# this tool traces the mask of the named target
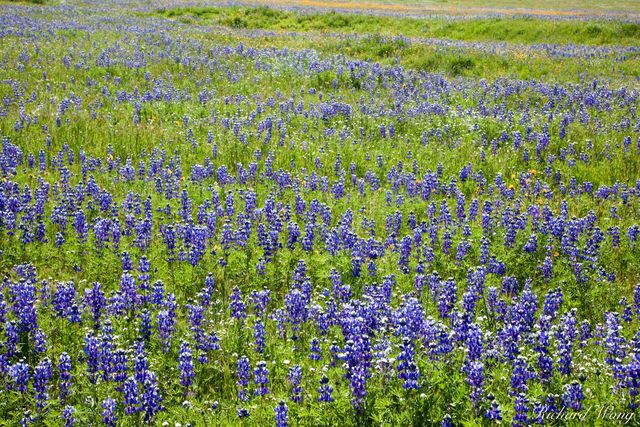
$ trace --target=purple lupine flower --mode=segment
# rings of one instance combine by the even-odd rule
[[[168,351],[171,346],[171,339],[175,330],[175,312],[170,309],[166,310],[162,310],[158,312],[157,321],[157,325],[158,331],[161,341],[163,350]]]
[[[254,371],[254,381],[257,387],[254,393],[257,396],[263,396],[269,393],[269,386],[268,386],[270,382],[269,377],[269,372],[266,361],[258,362]]]
[[[18,320],[19,331],[24,332],[34,331],[38,329],[37,314],[35,303],[36,299],[36,289],[34,285],[35,280],[30,278],[26,278],[12,284],[9,290],[12,298],[12,303],[11,310]],[[24,268],[16,268],[16,271],[22,271]],[[25,267],[26,271],[29,269]]]
[[[247,318],[246,308],[242,296],[240,289],[236,286],[232,291],[230,307],[231,309],[231,317],[240,321],[242,321]]]
[[[205,281],[204,286],[201,291],[198,295],[200,300],[200,304],[204,307],[208,307],[211,304],[215,290],[215,282],[212,273],[208,273]]]
[[[404,337],[403,342],[400,346],[401,352],[398,358],[398,378],[404,380],[403,385],[403,389],[419,389],[418,381],[420,377],[419,371],[415,362],[415,352],[413,342],[408,337]]]
[[[502,419],[501,411],[499,406],[493,395],[489,395],[488,398],[491,402],[489,408],[485,414],[484,417],[490,420],[495,421],[501,421]]]
[[[266,345],[265,342],[266,335],[264,325],[260,319],[257,319],[254,325],[254,348],[257,353],[264,353]]]
[[[323,376],[320,380],[320,385],[318,391],[319,395],[318,402],[327,402],[329,403],[334,401],[333,396],[332,398],[333,388],[329,384],[329,377]]]
[[[452,244],[453,243],[452,236],[449,230],[445,230],[443,237],[442,250],[443,254],[449,255]]]
[[[628,365],[626,371],[626,378],[624,386],[629,389],[630,402],[628,405],[628,409],[637,409],[640,405],[637,400],[637,397],[640,393],[640,361],[638,361],[636,356],[636,360],[631,361]]]
[[[467,350],[467,354],[466,361],[472,362],[480,360],[483,350],[483,345],[482,340],[483,340],[481,328],[477,324],[473,323],[468,325],[467,338],[466,336]]]
[[[257,317],[261,317],[266,311],[266,309],[271,299],[270,294],[271,296],[271,291],[267,289],[264,289],[259,291],[253,290],[250,296],[253,306],[253,312]]]
[[[96,381],[96,375],[99,369],[100,365],[100,340],[96,337],[92,331],[91,331],[86,334],[84,342],[85,342],[84,351],[86,358],[87,365],[87,369],[89,380],[94,385]]]
[[[238,392],[237,395],[239,400],[244,401],[248,401],[249,399],[248,388],[251,371],[249,359],[245,356],[243,356],[238,360],[237,367],[237,374],[238,380],[236,384],[238,388]]]
[[[556,338],[558,342],[558,351],[559,355],[558,366],[558,371],[565,375],[569,375],[572,371],[573,365],[572,355],[573,343],[576,337],[576,325],[575,310],[573,310],[562,317],[563,322],[562,329],[556,333]]]
[[[585,397],[582,388],[582,386],[579,382],[575,381],[570,384],[564,385],[564,392],[562,396],[562,400],[565,406],[576,411],[580,411],[584,408],[582,403]]]
[[[27,393],[30,377],[29,366],[21,361],[11,366],[9,370],[12,380],[12,384],[13,388],[17,390],[22,394]]]
[[[64,427],[72,427],[75,425],[75,421],[76,421],[74,416],[75,412],[76,412],[74,407],[72,406],[66,405],[68,406],[65,406],[62,414],[62,418],[64,421]]]
[[[143,384],[147,376],[149,364],[144,347],[144,341],[139,341],[136,347],[135,354],[133,358],[133,373],[134,379],[138,382]]]
[[[6,351],[7,357],[12,357],[18,354],[18,345],[20,338],[19,331],[19,327],[15,321],[6,322],[5,331],[6,340],[4,344]]]
[[[623,380],[624,378],[624,369],[622,362],[625,356],[626,339],[619,333],[622,329],[618,317],[618,313],[614,312],[605,313],[606,332],[604,345],[606,352],[605,362],[612,368],[614,379]]]
[[[144,420],[149,423],[159,411],[163,410],[161,403],[163,399],[159,389],[157,376],[154,372],[146,371],[145,380],[143,384],[144,389],[141,400],[142,409],[145,413]]]
[[[467,375],[467,382],[471,387],[470,399],[474,408],[477,409],[481,403],[483,394],[484,382],[483,363],[477,361],[467,363],[463,368],[463,370]]]
[[[510,383],[511,387],[510,395],[517,396],[521,393],[528,391],[528,387],[527,382],[536,378],[535,372],[530,367],[522,356],[518,356],[513,363],[513,370]]]
[[[33,387],[35,392],[36,404],[39,413],[46,407],[49,398],[48,391],[50,387],[50,382],[53,376],[53,368],[49,358],[45,358],[34,368],[33,379]]]
[[[151,303],[155,305],[161,305],[164,303],[165,293],[164,284],[162,281],[158,280],[153,284],[152,288]]]
[[[74,228],[76,232],[79,242],[86,242],[88,235],[89,230],[84,210],[80,209],[76,211],[74,219]]]
[[[524,427],[530,425],[531,420],[528,414],[531,410],[529,406],[529,401],[525,394],[521,393],[516,396],[515,405],[515,414],[513,418],[512,425],[514,427]]]
[[[291,323],[291,327],[294,334],[294,338],[297,338],[297,333],[301,326],[307,319],[308,314],[307,299],[305,295],[298,289],[292,289],[285,297],[285,304],[289,321]]]
[[[99,362],[100,368],[103,372],[103,378],[106,380],[111,380],[113,371],[114,343],[112,322],[108,319],[104,324],[101,334],[99,335],[100,347]]]
[[[123,388],[124,399],[125,409],[125,413],[129,415],[136,413],[140,410],[139,406],[139,388],[138,383],[133,377],[129,377],[124,383]]]
[[[543,308],[543,316],[541,316],[541,321],[547,315],[551,322],[556,318],[558,311],[563,304],[564,298],[561,288],[555,288],[557,289],[549,290],[545,297]]]
[[[101,405],[103,409],[101,414],[102,418],[102,421],[105,426],[112,427],[116,427],[118,419],[116,414],[117,408],[117,404],[115,400],[111,397],[107,397],[102,403]]]
[[[612,227],[607,228],[607,233],[611,238],[611,244],[613,248],[619,248],[620,246],[620,228],[616,226]]]
[[[634,289],[634,308],[637,315],[640,319],[640,283],[637,283]]]
[[[84,298],[85,302],[89,307],[91,311],[94,324],[94,328],[100,328],[100,321],[103,309],[106,307],[106,298],[104,293],[99,282],[94,282],[91,288],[85,290]]]
[[[489,262],[490,256],[490,242],[484,235],[481,241],[479,252],[480,250],[479,263],[482,264],[486,264]]]
[[[291,386],[290,396],[290,400],[295,403],[301,403],[303,398],[303,390],[301,386],[302,376],[302,369],[298,364],[289,369],[287,380]]]
[[[256,266],[256,273],[259,275],[264,276],[266,273],[266,262],[264,258],[260,258]]]
[[[127,355],[124,349],[119,348],[114,351],[113,355],[112,364],[110,371],[112,374],[112,379],[116,384],[115,389],[118,391],[122,391],[122,387],[124,382],[127,378],[127,373],[128,369],[127,364]]]
[[[135,279],[133,275],[127,272],[124,272],[121,278],[120,285],[120,294],[122,295],[126,311],[127,310],[133,312],[137,306],[139,302],[139,298],[137,292],[137,288]]]
[[[71,357],[67,353],[63,352],[59,358],[58,366],[59,374],[58,373],[59,381],[59,394],[61,403],[64,405],[66,398],[70,393],[72,376],[71,373],[72,364]]]
[[[452,310],[456,300],[456,284],[452,277],[447,280],[440,282],[439,291],[438,309],[441,318],[448,318],[451,311]]]
[[[410,257],[412,249],[412,240],[410,236],[405,236],[400,242],[400,257],[398,262],[400,267],[401,271],[407,274],[409,273],[409,265]]]
[[[538,355],[537,364],[539,371],[539,376],[541,381],[545,383],[551,380],[553,373],[554,366],[554,362],[550,355],[549,347],[549,339],[547,331],[541,330],[538,335],[538,345],[536,346],[536,350],[539,354]]]
[[[140,320],[139,328],[138,328],[141,339],[145,341],[149,341],[151,337],[153,325],[152,324],[152,319],[150,310],[144,309],[139,313],[138,317]]]
[[[138,269],[139,273],[138,280],[138,288],[139,294],[138,298],[142,304],[149,302],[150,297],[149,293],[150,289],[150,274],[151,266],[149,261],[146,256],[143,255],[139,261],[139,265]]]
[[[288,407],[284,401],[280,401],[274,408],[276,427],[288,427],[288,419],[289,421],[288,414]]]
[[[547,255],[544,260],[542,265],[539,267],[545,281],[547,281],[547,282],[552,278],[553,264],[552,258],[548,255]]]
[[[622,319],[626,322],[631,322],[633,319],[633,312],[631,307],[628,303],[626,297],[623,296],[619,302],[617,304],[623,308]]]
[[[205,334],[203,328],[203,323],[205,319],[204,307],[200,305],[194,304],[186,304],[185,308],[188,309],[187,316],[189,323],[190,329],[194,336],[196,341],[196,347],[199,349],[204,349],[203,343]]]
[[[468,240],[464,239],[465,240],[460,241],[456,249],[456,262],[461,263],[464,259],[471,248],[472,246],[470,242]]]
[[[348,374],[352,396],[351,404],[356,410],[360,410],[367,394],[366,387],[366,380],[369,375],[367,367],[363,364],[350,366]]]
[[[587,346],[589,340],[593,337],[591,324],[590,324],[588,320],[584,320],[581,322],[580,329],[580,333],[579,337],[580,343],[580,347],[583,348]]]
[[[533,253],[537,251],[538,244],[537,239],[537,235],[534,233],[532,233],[529,238],[529,239],[526,243],[523,248],[524,251],[528,253]]]
[[[193,382],[195,375],[192,353],[190,345],[187,341],[182,341],[179,352],[179,359],[180,383],[184,390],[184,395],[187,396],[189,389]]]
[[[322,360],[322,350],[320,346],[320,341],[316,338],[315,337],[311,339],[310,344],[310,350],[309,359],[311,360],[318,361]]]
[[[33,349],[34,354],[39,354],[47,352],[47,338],[42,329],[36,329],[32,334],[31,338]]]

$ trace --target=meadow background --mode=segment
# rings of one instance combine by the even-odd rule
[[[439,2],[382,1],[162,2],[0,2],[0,425],[68,426],[213,425],[346,426],[637,425],[640,387],[640,118],[640,5],[633,1],[536,2],[459,0]]]

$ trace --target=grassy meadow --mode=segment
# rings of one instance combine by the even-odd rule
[[[426,426],[635,425],[640,391],[640,91],[640,28],[632,2],[580,3],[571,17],[569,3],[541,1],[529,9],[555,11],[558,15],[515,13],[520,3],[507,0],[488,4],[472,1],[421,3],[379,1],[373,9],[349,13],[332,5],[283,2],[275,5],[95,2],[0,3],[0,352],[0,425],[67,426]],[[417,12],[417,8],[454,8],[447,13]],[[488,8],[466,17],[463,8]]]

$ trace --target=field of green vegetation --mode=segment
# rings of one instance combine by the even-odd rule
[[[590,15],[546,16],[495,13],[519,4],[508,0],[488,6],[474,0],[436,4],[491,9],[472,16],[417,14],[408,2],[371,2],[396,8],[347,13],[330,5],[284,2],[273,6],[108,2],[0,3],[0,426],[429,426],[638,425],[640,386],[640,22],[610,14],[631,4],[583,2]],[[535,9],[566,11],[569,3],[543,1]]]
[[[402,12],[407,11],[440,11],[444,13],[462,15],[480,11],[490,12],[515,13],[526,11],[542,12],[550,16],[581,16],[582,14],[593,15],[598,13],[607,15],[616,14],[626,15],[640,12],[640,6],[636,0],[610,0],[606,1],[590,0],[537,0],[533,2],[528,2],[521,0],[493,0],[489,2],[481,0],[325,0],[284,0],[269,3],[265,0],[265,3],[275,6],[290,6],[301,5],[314,6],[324,8],[342,8],[349,7],[364,10],[382,10]]]
[[[627,22],[615,20],[594,21],[538,19],[534,17],[505,17],[454,19],[421,17],[383,16],[360,14],[342,14],[335,12],[316,12],[302,13],[263,7],[230,7],[226,8],[200,7],[157,9],[150,14],[176,19],[187,23],[214,24],[237,29],[256,29],[295,32],[321,31],[326,32],[338,32],[348,34],[376,34],[396,36],[430,38],[442,38],[466,41],[505,41],[513,43],[541,43],[564,44],[568,43],[592,45],[624,45],[637,44],[640,37],[640,24],[636,22]]]
[[[635,46],[640,38],[640,24],[620,21],[596,21],[592,22],[543,20],[530,17],[514,18],[501,17],[462,19],[424,18],[409,18],[393,16],[342,15],[335,12],[303,14],[260,7],[256,8],[239,7],[225,8],[196,7],[184,8],[157,9],[141,15],[164,16],[189,25],[215,25],[236,31],[227,40],[249,36],[253,42],[265,46],[313,48],[328,55],[340,52],[354,58],[376,61],[390,65],[397,63],[412,69],[445,73],[453,76],[464,75],[492,78],[505,76],[525,79],[549,77],[554,80],[573,80],[578,75],[588,78],[599,77],[605,67],[608,71],[607,78],[636,79],[640,74],[640,59],[635,49],[628,55],[621,55],[613,63],[610,56],[601,54],[621,45]],[[237,31],[246,29],[273,32],[265,35]],[[562,52],[560,45],[570,44],[571,52]],[[588,54],[589,46],[599,46],[592,54]],[[578,55],[577,50],[582,50],[583,55]],[[443,45],[442,40],[451,41]]]

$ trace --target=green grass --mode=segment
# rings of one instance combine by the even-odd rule
[[[0,6],[2,3],[11,4],[38,4],[43,5],[49,2],[46,0],[4,0],[0,2]]]
[[[262,7],[255,8],[241,7],[220,8],[200,7],[158,9],[151,14],[180,20],[184,22],[207,23],[238,29],[256,29],[305,32],[309,31],[338,32],[353,34],[362,33],[376,33],[386,35],[401,35],[407,37],[440,38],[469,41],[508,41],[514,43],[552,43],[556,44],[569,43],[593,45],[636,45],[640,37],[640,24],[623,22],[614,20],[593,21],[588,24],[582,21],[544,20],[522,17],[475,18],[454,20],[442,18],[417,18],[352,14],[341,14],[334,12],[305,14]]]
[[[222,350],[211,355],[210,363],[199,365],[190,410],[177,380],[177,341],[170,352],[163,352],[155,335],[149,345],[153,371],[158,373],[167,410],[157,416],[156,425],[180,423],[198,426],[237,425],[235,382],[237,355],[252,351],[252,318],[243,326],[228,320],[228,297],[237,284],[244,293],[267,286],[273,290],[274,306],[282,306],[297,260],[305,259],[315,291],[331,286],[327,274],[336,267],[358,297],[365,286],[389,273],[399,276],[393,306],[398,307],[399,295],[414,291],[414,275],[398,274],[398,253],[389,253],[377,260],[378,278],[351,277],[351,256],[346,250],[333,257],[317,249],[308,254],[299,247],[279,250],[262,277],[254,269],[263,251],[257,246],[255,232],[246,248],[232,249],[225,269],[217,263],[223,252],[217,239],[198,266],[168,260],[156,225],[176,222],[181,203],[178,191],[187,190],[195,210],[215,194],[223,199],[234,193],[238,211],[244,208],[240,191],[256,190],[260,207],[271,194],[284,205],[294,205],[295,191],[260,178],[246,186],[237,183],[221,188],[213,177],[200,184],[189,179],[190,168],[213,156],[208,131],[219,150],[214,166],[227,165],[235,176],[238,163],[249,164],[261,149],[260,174],[268,151],[274,151],[273,169],[293,170],[302,179],[316,168],[315,157],[325,165],[318,173],[335,182],[339,174],[333,169],[339,153],[343,169],[354,163],[358,177],[370,169],[383,184],[382,192],[367,188],[363,197],[349,183],[348,198],[337,200],[329,193],[306,189],[301,192],[307,203],[314,199],[331,207],[334,225],[345,209],[352,208],[354,229],[366,218],[375,221],[376,236],[385,236],[385,217],[399,211],[405,219],[412,210],[424,221],[430,201],[455,211],[455,201],[447,195],[408,198],[403,204],[385,204],[388,170],[402,162],[408,173],[414,160],[422,172],[444,165],[443,183],[451,181],[468,161],[491,182],[499,172],[507,185],[520,189],[519,173],[549,184],[554,196],[549,200],[526,191],[518,195],[517,206],[547,206],[557,214],[561,201],[568,200],[568,216],[583,217],[592,209],[602,230],[619,225],[622,231],[637,221],[637,205],[622,203],[619,199],[597,200],[590,195],[562,196],[552,174],[559,171],[565,184],[572,177],[593,182],[595,188],[618,181],[629,183],[640,175],[640,162],[636,152],[623,152],[619,141],[628,133],[636,142],[638,130],[611,129],[629,115],[632,106],[612,105],[611,111],[585,106],[591,117],[590,124],[570,123],[566,140],[558,138],[559,115],[536,109],[523,124],[524,105],[541,107],[556,98],[525,87],[503,98],[493,81],[506,77],[533,78],[589,85],[590,79],[621,81],[629,91],[640,68],[637,57],[619,63],[608,59],[550,58],[513,49],[491,55],[472,48],[443,48],[391,36],[425,22],[455,26],[463,40],[490,40],[498,22],[511,32],[508,23],[532,23],[520,36],[536,41],[559,34],[534,33],[536,23],[542,28],[567,25],[561,22],[499,19],[455,21],[401,19],[395,28],[387,18],[331,14],[301,15],[267,9],[176,9],[153,14],[191,22],[194,26],[166,25],[168,33],[150,32],[143,35],[110,29],[60,31],[58,39],[42,39],[37,46],[26,39],[8,36],[1,50],[7,59],[1,69],[7,81],[24,82],[39,96],[23,108],[40,122],[15,131],[21,108],[14,102],[0,122],[0,136],[8,138],[28,155],[45,149],[50,162],[68,144],[76,155],[80,150],[104,162],[89,174],[121,204],[129,192],[151,197],[153,208],[173,207],[171,216],[155,211],[154,243],[145,253],[153,264],[152,281],[163,280],[182,306],[196,295],[210,270],[216,279],[216,301],[207,316],[221,339]],[[463,426],[487,426],[473,417],[464,376],[459,372],[464,353],[456,351],[454,360],[420,360],[424,398],[403,392],[396,377],[386,383],[378,374],[369,380],[368,412],[362,417],[349,407],[349,387],[340,368],[327,371],[338,400],[331,408],[314,402],[320,364],[311,363],[301,348],[307,348],[315,326],[305,325],[300,343],[277,339],[273,321],[266,323],[273,397],[288,399],[285,360],[306,366],[305,388],[311,394],[303,405],[290,405],[292,425],[438,425],[444,413],[452,413]],[[540,233],[539,251],[528,255],[519,250],[534,230],[529,225],[517,235],[514,249],[504,248],[502,226],[492,235],[491,252],[505,262],[520,284],[530,277],[541,300],[547,289],[562,285],[566,309],[577,307],[581,318],[600,324],[604,310],[617,310],[619,298],[631,295],[640,275],[640,246],[625,241],[614,249],[606,238],[599,263],[618,274],[614,284],[605,283],[593,275],[587,284],[576,283],[567,255],[556,255],[552,283],[543,282],[537,267],[545,257],[545,247],[558,241]],[[99,251],[70,232],[62,249],[53,244],[58,226],[49,221],[56,199],[46,202],[47,242],[22,245],[19,232],[0,237],[0,271],[11,276],[14,263],[33,262],[42,278],[76,281],[79,292],[98,279],[107,291],[117,290],[121,275],[120,250],[128,250],[136,262],[144,252],[134,245],[134,236],[124,236],[119,249],[109,245]],[[74,356],[74,392],[69,403],[76,406],[78,425],[98,425],[101,399],[114,392],[112,383],[89,384],[81,355],[85,325],[72,325],[41,307],[41,325],[48,334],[53,354],[66,351]],[[238,43],[248,48],[313,48],[312,59],[329,63],[339,55],[457,77],[440,82],[440,76],[428,76],[432,88],[412,84],[413,72],[400,84],[385,74],[369,78],[329,69],[317,73],[306,60],[237,53]],[[122,182],[117,169],[128,158],[147,161],[155,148],[180,158],[183,179],[176,178],[174,197],[156,191],[155,179]],[[493,152],[481,143],[517,130],[524,134],[528,124],[539,132],[547,123],[552,140],[542,159],[534,159],[535,141],[525,143],[533,158],[525,163],[521,153],[506,143]],[[430,269],[457,281],[461,295],[469,267],[476,266],[481,233],[479,220],[470,222],[473,250],[461,264],[438,250]],[[354,106],[352,118],[315,119],[284,109],[290,96],[303,103],[306,113],[321,102],[319,94]],[[116,92],[152,91],[158,86],[188,92],[191,97],[178,101],[156,100],[142,103],[139,124],[132,122],[133,102],[115,102]],[[487,391],[497,395],[506,423],[513,417],[513,399],[507,395],[511,371],[507,365],[487,363]],[[406,98],[405,111],[423,102],[447,106],[447,114],[390,115],[363,114],[359,106],[393,108],[402,89],[425,95]],[[588,372],[589,403],[614,403],[622,411],[623,393],[612,395],[608,371],[600,377]],[[36,190],[42,182],[59,183],[61,170],[50,166],[43,172],[22,166],[8,179]],[[25,408],[34,406],[9,389],[0,405],[0,425],[18,425]],[[118,345],[130,346],[137,337],[135,317],[114,316]],[[273,425],[273,401],[253,399],[249,425]],[[268,116],[285,125],[288,137],[280,147],[277,132],[269,143],[256,128]],[[602,369],[600,347],[575,350],[576,365]],[[531,399],[559,393],[567,379],[557,374],[550,385],[531,384]],[[298,22],[300,35],[255,35],[235,29],[283,29],[288,19]],[[512,119],[467,114],[466,109],[476,109],[483,98],[489,110],[504,108],[514,112]],[[588,152],[590,163],[546,160],[570,146],[578,153]],[[456,183],[467,199],[495,200],[471,181]],[[620,23],[600,21],[581,25],[594,41]],[[60,102],[72,92],[83,102],[63,115],[60,127],[55,124]],[[221,124],[224,118],[243,121],[252,116],[240,130],[248,136],[245,142]],[[68,162],[72,187],[83,183],[81,162]],[[113,52],[116,62],[105,68],[92,62],[103,52]],[[72,53],[74,62],[82,60],[85,51],[90,65],[65,67],[61,58]],[[60,425],[57,403],[40,425]],[[381,138],[380,123],[397,125],[395,138]],[[142,51],[147,60],[141,69],[125,64]],[[188,335],[188,325],[181,310],[176,337]],[[16,65],[25,48],[32,57],[21,72]],[[334,37],[328,33],[357,31],[368,34],[361,37]],[[443,135],[422,145],[422,133],[436,130]],[[205,88],[216,92],[206,103],[199,102],[198,93]],[[0,98],[12,97],[15,89],[9,84],[0,86]],[[488,334],[496,334],[496,323],[478,318]],[[436,316],[437,306],[425,295],[425,312]],[[122,415],[122,425],[142,425],[141,419]],[[197,144],[186,141],[185,114]],[[114,171],[107,168],[107,147],[113,148]],[[501,287],[501,278],[490,274],[486,286]],[[89,221],[108,214],[86,208]],[[44,124],[53,140],[50,150],[45,146]],[[221,401],[218,412],[209,411],[213,400]],[[621,220],[610,217],[611,207],[617,207]],[[382,166],[375,166],[378,154],[385,160]],[[498,223],[504,205],[493,214]],[[402,225],[401,236],[410,232],[409,225]],[[454,229],[454,247],[462,237]],[[341,337],[334,326],[328,337]],[[628,340],[634,327],[624,326]],[[206,27],[210,24],[224,25],[223,30]],[[536,356],[528,346],[524,355]],[[471,90],[456,90],[469,83]]]
[[[228,28],[212,29],[206,25],[215,22],[213,18],[196,18],[175,10],[168,10],[161,13],[188,23],[182,25],[185,30],[197,26],[201,31],[191,33],[191,37],[196,37],[207,43],[214,42],[225,44],[241,42],[255,47],[269,47],[299,49],[311,48],[328,57],[340,53],[350,57],[379,63],[383,65],[397,65],[421,71],[443,73],[450,76],[479,77],[491,79],[505,77],[521,79],[541,79],[565,82],[583,78],[588,79],[601,78],[603,70],[607,70],[606,78],[613,82],[636,85],[640,76],[640,54],[630,55],[623,60],[608,58],[549,57],[545,53],[517,46],[493,52],[472,47],[441,46],[426,42],[378,33],[361,34],[353,36],[341,36],[335,32],[312,31],[296,33],[282,32],[259,34]],[[227,9],[197,9],[204,17],[205,11],[219,17]],[[268,9],[258,13],[281,13]],[[474,21],[461,21],[461,25],[466,22],[472,25]]]
[[[481,0],[331,0],[325,1],[315,0],[283,2],[285,4],[296,4],[311,5],[319,7],[334,7],[351,8],[393,10],[401,11],[406,10],[423,10],[462,14],[475,10],[499,11],[506,12],[513,10],[518,10],[556,13],[560,15],[564,12],[607,13],[620,13],[627,14],[640,12],[640,3],[634,0],[609,0],[605,1],[591,0],[537,0],[533,1],[515,0],[493,0],[489,2]]]
[[[551,58],[542,53],[515,48],[495,53],[479,50],[472,46],[462,49],[432,45],[419,40],[429,38],[458,40],[468,42],[503,42],[520,44],[571,43],[584,45],[631,44],[640,38],[640,25],[615,21],[557,21],[528,18],[482,18],[453,20],[441,18],[423,19],[329,13],[302,14],[263,7],[251,8],[201,8],[157,9],[152,15],[176,19],[188,25],[220,25],[233,31],[238,29],[275,31],[276,36],[258,35],[244,36],[246,42],[254,45],[301,48],[312,48],[328,55],[338,52],[357,58],[392,65],[397,63],[420,71],[441,72],[451,76],[474,76],[487,78],[508,77],[523,79],[550,79],[560,81],[572,81],[578,76],[592,78],[601,76],[603,68],[608,70],[607,77],[633,84],[640,76],[640,55],[636,54],[619,61],[611,58],[596,58],[584,59],[572,57]],[[232,37],[221,37],[224,41],[243,39],[242,32],[235,32]],[[333,37],[341,33],[357,35],[355,37]],[[420,37],[412,40],[400,37]]]

